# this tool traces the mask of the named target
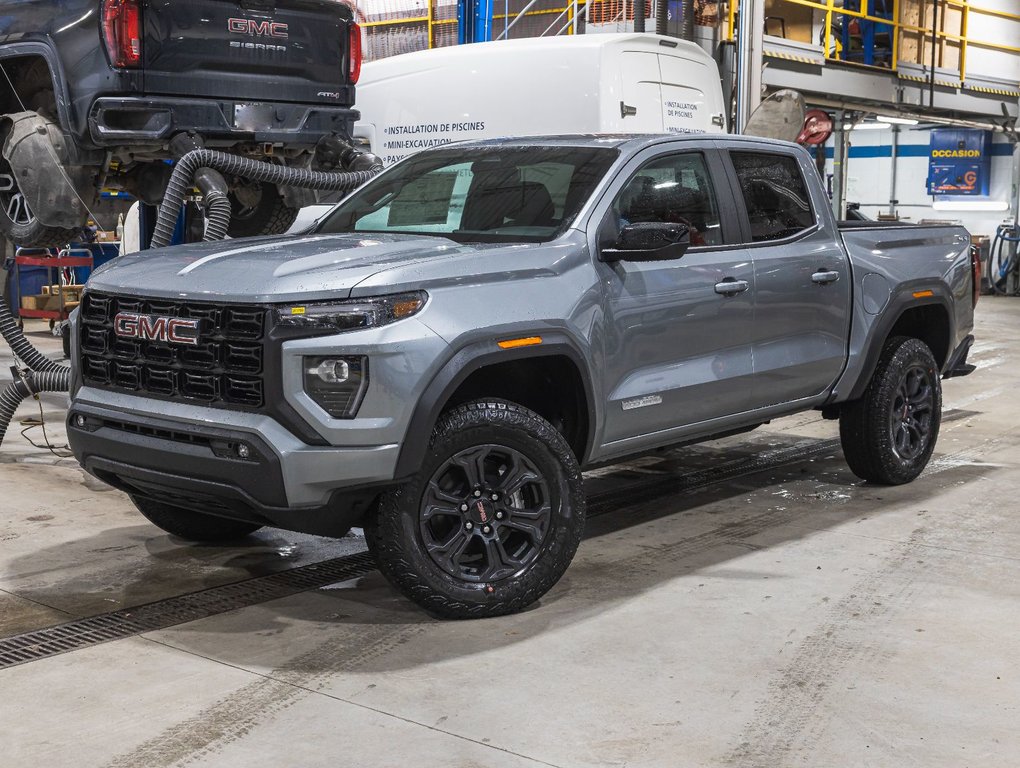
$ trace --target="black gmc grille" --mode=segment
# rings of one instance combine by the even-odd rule
[[[133,298],[87,292],[83,299],[80,316],[81,371],[86,385],[166,398],[185,398],[209,405],[232,406],[256,409],[265,405],[263,369],[267,311],[264,307],[226,306],[205,303]],[[114,318],[122,313],[200,320],[198,345],[173,344],[163,341],[119,337],[114,330]]]

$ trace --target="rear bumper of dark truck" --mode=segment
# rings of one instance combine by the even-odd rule
[[[330,134],[349,136],[359,115],[355,109],[339,106],[280,103],[257,103],[209,99],[192,99],[165,97],[111,97],[97,98],[90,109],[88,124],[91,139],[97,147],[160,145],[167,143],[172,136],[183,131],[194,132],[203,137],[209,146],[227,146],[242,142],[267,143],[284,143],[290,148],[312,148],[322,136]]]
[[[377,483],[335,490],[320,504],[295,506],[288,501],[283,467],[279,456],[267,442],[253,432],[169,423],[161,419],[137,416],[114,416],[95,408],[74,406],[68,416],[68,439],[76,459],[87,472],[131,496],[141,496],[206,514],[324,536],[341,536],[360,522],[385,485]],[[246,445],[248,455],[242,459],[238,454],[239,445]]]

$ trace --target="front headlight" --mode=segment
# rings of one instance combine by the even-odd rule
[[[425,306],[428,297],[424,290],[378,297],[334,302],[312,303],[276,309],[276,320],[278,325],[293,328],[302,328],[340,332],[382,326],[415,315]]]

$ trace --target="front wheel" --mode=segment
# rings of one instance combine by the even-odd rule
[[[925,468],[933,452],[940,428],[942,401],[938,366],[929,347],[917,338],[895,337],[887,341],[871,381],[862,398],[843,407],[840,417],[840,436],[845,457],[853,473],[867,481],[890,485],[905,484],[915,479]]]
[[[520,611],[543,596],[562,576],[576,552],[584,528],[585,504],[580,467],[563,437],[546,420],[520,405],[503,401],[483,401],[459,406],[445,413],[433,433],[421,471],[407,483],[382,498],[375,513],[366,521],[366,538],[382,573],[405,595],[439,617],[474,618],[503,615]]]
[[[262,528],[257,524],[217,517],[181,508],[142,496],[132,496],[131,500],[142,515],[155,525],[168,533],[193,542],[204,543],[219,543],[240,539]]]

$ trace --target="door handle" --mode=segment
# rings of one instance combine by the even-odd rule
[[[812,275],[812,281],[817,284],[822,284],[822,285],[838,281],[840,275],[838,271],[818,271]]]
[[[736,280],[732,278],[728,278],[715,285],[715,293],[726,296],[733,296],[749,289],[749,282],[742,280]]]

